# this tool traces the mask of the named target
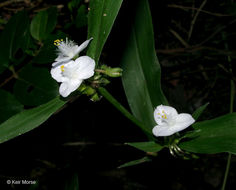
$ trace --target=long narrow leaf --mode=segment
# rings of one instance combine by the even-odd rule
[[[192,115],[195,120],[196,120],[200,117],[203,112],[207,107],[209,104],[210,103],[207,103],[203,105],[196,110],[195,111]]]
[[[41,124],[45,121],[55,112],[65,104],[67,102],[65,102],[61,100],[57,97],[47,103],[32,109],[26,110],[17,114],[10,118],[0,125],[0,143],[2,143],[29,131],[35,128]]]
[[[196,132],[192,134],[192,139],[188,139],[187,138],[185,142],[180,143],[180,148],[181,148],[188,151],[198,153],[206,153],[211,154],[223,152],[228,152],[236,154],[236,113],[231,113],[233,114],[228,114],[214,119],[196,123],[193,126]]]
[[[150,162],[152,160],[150,158],[145,156],[146,157],[144,157],[140,159],[134,160],[123,164],[118,167],[119,169],[127,167],[133,166],[147,162]]]
[[[57,19],[57,10],[55,7],[51,7],[51,8],[39,12],[33,19],[30,26],[30,31],[33,38],[40,41],[46,39],[51,32],[52,32],[56,25]]]
[[[127,44],[123,54],[122,61],[122,65],[123,71],[122,80],[124,88],[128,101],[129,105],[134,116],[143,123],[148,130],[151,130],[155,124],[153,116],[153,112],[155,107],[161,104],[167,104],[167,101],[161,89],[160,79],[161,73],[160,66],[157,59],[155,51],[154,44],[153,30],[151,16],[149,6],[147,0],[135,0],[136,7],[133,7],[136,9],[134,17],[133,22],[131,22],[131,30]]]
[[[125,143],[128,145],[136,148],[145,152],[158,152],[164,148],[164,147],[158,144],[153,141],[149,141],[147,142],[139,142]]]
[[[123,0],[91,0],[89,6],[90,9],[88,17],[88,38],[93,37],[93,41],[91,43],[87,52],[87,55],[95,59],[96,64],[98,61],[104,45],[107,39],[112,27],[120,8]]]

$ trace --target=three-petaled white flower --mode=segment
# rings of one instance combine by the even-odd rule
[[[60,89],[59,87],[59,92],[61,96],[66,97],[72,92],[76,90],[84,80],[89,78],[93,76],[94,74],[95,65],[95,61],[91,58],[87,56],[82,56],[78,58],[77,58],[79,53],[88,46],[89,43],[93,38],[88,39],[79,46],[72,41],[71,41],[66,38],[66,41],[60,40],[55,40],[54,43],[58,48],[58,57],[56,58],[54,63],[52,64],[51,75],[57,82],[61,82]]]
[[[183,130],[195,122],[195,121],[191,115],[186,113],[184,113],[178,114],[175,108],[168,106],[160,105],[155,109],[154,114],[154,118],[155,120],[158,125],[155,126],[152,131],[155,136],[169,136],[179,131]]]
[[[59,87],[59,92],[61,96],[66,97],[72,92],[76,90],[80,85],[84,79],[87,79],[93,76],[94,74],[95,65],[95,61],[91,58],[87,56],[81,56],[74,61],[74,60],[72,60],[64,64],[59,65],[61,66],[53,67],[51,70],[51,75],[57,82],[61,82],[60,89]]]
[[[58,56],[55,60],[55,61],[52,65],[53,67],[58,66],[61,64],[65,63],[69,61],[75,57],[77,57],[79,53],[87,47],[89,43],[93,38],[88,39],[79,46],[72,41],[66,38],[66,41],[60,40],[55,40],[54,43],[58,48]]]

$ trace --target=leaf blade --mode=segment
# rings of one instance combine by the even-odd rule
[[[26,110],[15,115],[0,125],[0,143],[2,143],[20,135],[29,131],[35,128],[41,124],[45,121],[55,112],[65,104],[66,102],[63,101],[58,97],[47,103],[32,109]]]
[[[126,144],[142,151],[147,152],[158,152],[164,148],[164,147],[158,144],[153,141],[148,141],[150,142],[142,142],[126,143]]]
[[[196,120],[200,117],[203,112],[207,107],[209,104],[209,102],[201,106],[196,110],[194,112],[192,115],[192,117]]]
[[[215,153],[227,152],[236,153],[236,113],[231,113],[233,114],[228,114],[214,119],[195,123],[193,126],[196,132],[192,134],[194,137],[185,142],[181,142],[179,146],[183,149],[191,152],[200,153],[214,154]]]
[[[148,1],[144,0],[136,1],[137,5],[136,10],[133,21],[131,24],[131,31],[128,42],[124,51],[122,58],[122,65],[123,71],[122,78],[122,82],[126,95],[129,105],[134,116],[138,119],[143,123],[144,123],[148,130],[151,130],[156,124],[153,117],[153,112],[155,107],[161,104],[168,104],[168,103],[161,89],[160,79],[161,75],[160,65],[159,64],[155,52],[154,43],[153,30],[150,11]]]
[[[143,158],[131,161],[130,161],[119,166],[118,169],[124,168],[127,167],[133,166],[147,162],[150,162],[152,160],[148,157],[143,157]]]
[[[41,41],[47,38],[50,33],[52,32],[56,25],[57,21],[57,10],[55,7],[51,7],[51,8],[39,12],[33,19],[30,25],[30,32],[33,38],[37,40]]]
[[[115,0],[117,1],[109,0],[93,0],[91,1],[90,2],[90,10],[88,16],[88,38],[93,37],[93,41],[91,43],[87,52],[87,55],[95,59],[96,64],[98,61],[104,45],[109,35],[117,15],[121,6],[123,0]]]

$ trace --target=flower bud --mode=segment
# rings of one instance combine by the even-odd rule
[[[95,94],[96,92],[97,91],[93,88],[89,86],[86,86],[86,90],[85,88],[84,91],[82,93],[87,95],[90,96]]]
[[[83,93],[83,91],[88,87],[86,85],[82,83],[78,89],[77,89],[79,92]]]
[[[91,98],[91,100],[95,102],[100,100],[100,98],[98,94],[96,92]]]
[[[105,65],[102,65],[101,68],[102,69],[104,70],[104,74],[105,74],[111,77],[118,77],[122,76],[122,72],[123,70],[122,69],[118,67],[116,68],[112,68]]]
[[[110,83],[110,81],[109,80],[105,78],[101,78],[99,81],[100,83],[106,85]]]
[[[101,74],[97,74],[97,72],[94,76],[94,80],[98,80],[103,76]]]

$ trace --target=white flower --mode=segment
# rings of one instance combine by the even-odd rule
[[[178,114],[175,108],[169,106],[159,105],[154,111],[154,118],[156,122],[158,125],[155,126],[152,131],[155,136],[169,136],[179,131],[183,130],[195,122],[195,121],[191,115],[186,113],[184,113]]]
[[[51,68],[51,75],[57,82],[61,82],[60,89],[59,87],[59,92],[61,96],[66,97],[72,92],[76,90],[80,85],[84,79],[87,79],[93,76],[94,74],[95,65],[95,61],[91,58],[87,56],[81,56],[74,61],[72,60],[66,63],[56,67]]]
[[[66,41],[60,40],[55,40],[54,43],[58,48],[58,57],[54,60],[57,61],[52,64],[53,67],[69,61],[75,57],[78,56],[79,53],[88,46],[89,42],[94,38],[89,38],[91,39],[87,40],[84,42],[79,46],[72,41],[66,38]]]

